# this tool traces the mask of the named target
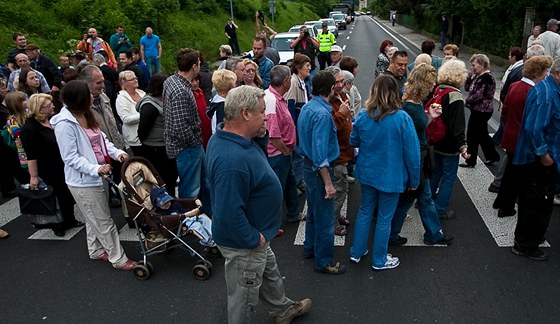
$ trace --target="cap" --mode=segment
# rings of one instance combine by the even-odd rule
[[[330,52],[340,52],[342,53],[343,51],[341,47],[337,45],[333,45],[331,48]]]
[[[325,22],[323,22],[322,25],[322,27],[328,27],[328,24]]]
[[[66,56],[69,57],[77,57],[82,59],[86,58],[86,54],[83,52],[79,50],[75,50],[71,52]]]
[[[35,50],[39,49],[39,46],[35,44],[30,43],[32,44],[27,44],[24,48],[24,50]]]
[[[167,193],[164,188],[154,188],[150,194],[150,198],[151,198],[153,204],[160,208],[167,203],[174,200],[174,198]]]
[[[551,19],[547,22],[547,26],[556,25],[558,25],[560,22],[556,19]]]

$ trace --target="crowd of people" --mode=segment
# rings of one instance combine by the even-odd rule
[[[310,38],[305,25],[293,40],[294,58],[287,66],[277,64],[266,54],[275,32],[265,25],[252,42],[253,58],[239,57],[235,23],[230,20],[224,31],[231,44],[220,46],[221,64],[217,71],[211,72],[200,51],[186,47],[175,53],[176,72],[168,76],[160,74],[161,43],[149,26],[136,50],[120,25],[107,44],[91,27],[60,69],[20,33],[13,34],[16,47],[8,56],[12,73],[0,82],[3,118],[14,146],[2,142],[2,196],[13,197],[14,179],[36,189],[42,181],[54,188],[64,221],[52,227],[55,235],[63,236],[68,228],[85,225],[74,217],[74,204],[84,216],[89,258],[110,262],[116,269],[131,270],[137,264],[125,255],[108,207],[121,203],[103,180],[108,177],[119,183],[121,163],[130,155],[141,156],[151,161],[164,180],[169,194],[183,198],[199,197],[204,212],[212,218],[212,237],[224,257],[230,323],[248,323],[259,299],[278,323],[288,323],[311,308],[311,300],[293,301],[285,296],[282,279],[270,241],[283,233],[284,222],[306,222],[303,258],[312,259],[317,272],[334,275],[346,273],[346,264],[334,259],[334,235],[346,235],[351,222],[341,211],[350,194],[348,185],[358,180],[361,191],[360,207],[355,222],[349,262],[359,263],[367,254],[371,222],[375,221],[371,266],[375,271],[394,269],[401,260],[389,252],[389,247],[407,244],[407,238],[399,235],[408,211],[416,202],[424,229],[424,244],[451,244],[453,237],[445,233],[441,221],[458,216],[449,207],[458,167],[475,168],[480,144],[487,164],[500,163],[500,156],[486,126],[493,112],[496,84],[487,55],[475,53],[470,60],[470,70],[458,57],[459,47],[441,43],[445,58],[434,55],[435,41],[422,42],[422,54],[413,62],[388,39],[381,43],[372,84],[365,103],[353,80],[360,69],[356,58],[345,56],[325,24],[316,39]],[[547,260],[547,253],[540,249],[551,215],[560,158],[560,57],[550,50],[548,38],[539,36],[525,52],[517,47],[510,49],[511,66],[501,88],[503,138],[498,141],[507,152],[500,184],[491,183],[499,192],[493,207],[499,209],[499,218],[518,214],[513,253],[537,260]],[[297,195],[306,192],[307,214],[302,214]],[[556,32],[559,23],[554,20],[548,30]],[[465,108],[471,112],[467,125]],[[282,217],[282,203],[288,212]]]

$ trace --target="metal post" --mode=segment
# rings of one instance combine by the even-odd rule
[[[233,21],[233,8],[232,1],[234,0],[230,0],[230,8],[231,18]]]

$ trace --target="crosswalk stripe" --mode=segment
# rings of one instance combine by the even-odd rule
[[[509,247],[513,246],[514,236],[514,231],[517,221],[517,216],[501,218],[497,217],[498,210],[491,208],[496,194],[488,192],[487,188],[494,177],[490,170],[485,166],[480,158],[477,158],[477,168],[459,168],[457,175],[468,195],[490,232],[499,247]],[[457,210],[458,217],[469,217],[469,215],[465,215]],[[547,241],[541,246],[546,247],[550,247]]]
[[[303,245],[305,238],[305,230],[306,222],[304,221],[300,221],[296,235],[294,241],[294,245]],[[345,244],[345,236],[341,236],[335,235],[333,244],[335,245],[333,246],[344,246]],[[341,214],[342,215],[346,215],[348,214],[347,209],[347,203],[348,199],[346,199],[342,207]],[[307,216],[307,201],[305,201],[303,209],[303,213]]]

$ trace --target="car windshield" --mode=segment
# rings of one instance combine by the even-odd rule
[[[335,25],[334,20],[330,19],[326,19],[322,21],[325,22],[326,22],[328,26],[333,26]]]
[[[293,38],[283,38],[275,37],[271,42],[271,47],[272,47],[279,51],[292,51],[294,50],[290,48],[290,43],[292,39]]]
[[[345,18],[343,14],[334,14],[332,18],[336,20],[344,20]]]

